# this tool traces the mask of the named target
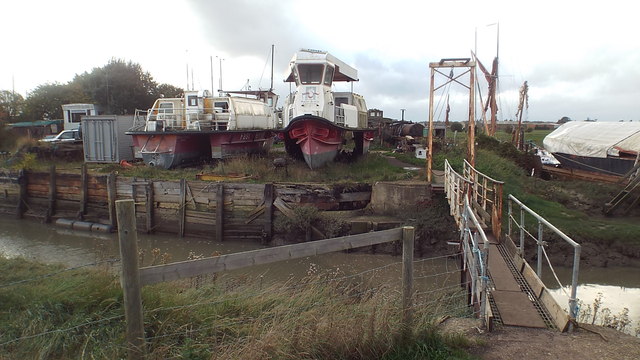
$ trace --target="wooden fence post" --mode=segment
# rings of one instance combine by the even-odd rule
[[[19,173],[17,181],[19,185],[19,191],[18,202],[16,210],[16,214],[18,219],[22,219],[25,211],[26,211],[27,191],[27,180],[24,168],[18,172]]]
[[[117,197],[116,178],[115,172],[111,172],[107,178],[107,195],[109,215],[109,221],[111,225],[115,228],[117,224],[115,202]]]
[[[403,321],[403,332],[405,337],[409,336],[412,331],[412,322],[413,312],[412,308],[413,286],[413,261],[414,245],[415,229],[411,226],[405,226],[402,233],[403,251],[402,282],[403,286],[402,297],[402,309],[403,313],[402,317]]]
[[[57,195],[56,190],[56,166],[51,164],[50,168],[50,172],[48,202],[49,202],[47,210],[45,217],[45,223],[50,223],[53,215],[55,215],[56,209],[56,199]]]
[[[129,199],[116,201],[116,210],[118,226],[118,234],[122,267],[121,284],[123,291],[126,326],[126,337],[128,345],[128,359],[143,359],[146,353],[145,346],[140,280],[139,276],[136,223],[135,212],[135,204],[134,200]]]
[[[223,183],[219,183],[217,189],[216,200],[216,241],[224,241],[224,187]]]
[[[154,188],[153,181],[149,179],[149,183],[145,186],[146,198],[145,202],[146,208],[146,230],[147,234],[153,232],[154,226]]]

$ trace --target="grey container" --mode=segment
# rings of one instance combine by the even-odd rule
[[[84,153],[84,161],[90,163],[118,163],[124,160],[134,160],[132,137],[124,134],[132,125],[134,116],[130,115],[100,115],[96,116],[82,116],[82,133]]]

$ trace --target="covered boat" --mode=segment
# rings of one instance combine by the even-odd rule
[[[198,160],[222,159],[239,154],[265,152],[270,148],[277,123],[274,108],[278,97],[270,91],[258,91],[229,93],[225,96],[212,97],[206,90],[200,97],[197,91],[186,91],[181,98],[158,98],[150,110],[144,111],[137,110],[133,126],[126,134],[133,136],[133,144],[136,157],[142,158],[147,165],[161,167],[167,169]]]
[[[285,81],[295,83],[296,88],[286,99],[283,110],[283,129],[278,135],[284,140],[286,149],[289,155],[295,158],[304,159],[311,169],[318,168],[335,159],[338,154],[346,150],[346,142],[353,141],[351,156],[363,155],[367,152],[374,135],[374,129],[368,128],[367,108],[363,96],[351,92],[333,92],[332,88],[333,82],[349,82],[358,81],[357,70],[324,51],[302,49],[294,55],[287,71]]]
[[[638,158],[640,151],[640,123],[634,122],[607,122],[571,121],[564,124],[545,137],[543,141],[544,148],[553,154],[562,165],[562,167],[622,176],[632,169]]]

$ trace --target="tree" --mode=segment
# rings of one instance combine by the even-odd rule
[[[111,59],[107,65],[101,68],[94,68],[91,73],[77,74],[72,83],[78,84],[83,90],[94,102],[102,107],[107,114],[133,114],[138,107],[145,109],[150,107],[158,96],[157,85],[149,73],[143,71],[140,65],[120,59]]]
[[[175,98],[179,97],[184,93],[184,89],[168,84],[162,84],[157,87],[157,91],[156,92],[158,96],[157,97],[163,96],[169,98]]]
[[[38,86],[35,90],[31,92],[25,102],[24,111],[24,119],[31,121],[46,119],[62,119],[63,115],[61,105],[71,103],[81,103],[90,102],[90,99],[83,93],[82,89],[72,84],[62,85],[58,83],[50,83]]]
[[[0,90],[0,123],[5,122],[17,122],[22,114],[24,105],[24,99],[21,95],[14,92],[5,90]]]
[[[456,131],[460,132],[463,131],[464,127],[462,123],[458,122],[453,122],[450,126],[451,131]]]
[[[567,122],[571,121],[571,119],[569,117],[565,116],[563,117],[557,121],[557,124],[563,124]]]

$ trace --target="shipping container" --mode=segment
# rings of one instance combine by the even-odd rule
[[[118,163],[124,160],[134,160],[132,137],[124,134],[131,126],[133,122],[133,115],[100,115],[98,116],[82,116],[82,133],[84,153],[84,161],[90,163]]]

